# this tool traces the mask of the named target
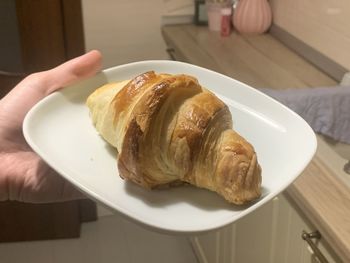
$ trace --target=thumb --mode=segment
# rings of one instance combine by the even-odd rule
[[[50,70],[32,74],[27,77],[23,80],[4,97],[0,102],[0,110],[5,110],[8,116],[16,116],[15,124],[20,125],[28,111],[39,101],[49,94],[61,88],[72,84],[76,82],[87,78],[97,73],[101,68],[101,56],[100,52],[95,50],[66,62]]]
[[[58,89],[68,86],[76,82],[87,78],[92,76],[101,69],[101,55],[99,51],[93,50],[86,54],[66,62],[62,64],[57,67],[43,73],[46,75],[43,78],[43,82],[47,85],[39,85],[38,88],[42,89],[43,94],[47,95]]]

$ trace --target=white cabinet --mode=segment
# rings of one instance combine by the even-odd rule
[[[303,231],[312,232],[316,230],[309,223],[293,204],[282,194],[277,197],[256,211],[233,224],[222,229],[191,238],[192,244],[201,263],[300,263],[312,263],[319,262],[306,242],[301,237]],[[341,262],[333,253],[324,240],[313,240],[326,258],[330,263]]]

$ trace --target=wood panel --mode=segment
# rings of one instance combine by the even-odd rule
[[[17,45],[20,46],[20,64],[15,68],[11,68],[11,72],[0,71],[0,98],[4,95],[29,73],[49,69],[71,58],[84,53],[84,45],[82,21],[81,0],[37,0],[33,1],[21,0],[15,0],[16,18],[12,26],[18,27],[19,36]],[[48,239],[78,237],[80,233],[80,223],[95,220],[97,216],[95,203],[89,200],[78,200],[69,202],[50,204],[30,204],[11,201],[5,202],[0,202],[0,242],[7,242]]]
[[[48,69],[58,65],[71,58],[75,57],[84,53],[85,49],[82,12],[80,0],[38,0],[34,1],[20,0],[16,0],[16,4],[20,38],[22,61],[25,73],[31,73]]]
[[[73,58],[80,55],[84,53],[85,49],[85,44],[83,22],[82,5],[81,0],[61,0],[64,31],[64,36],[65,54],[67,59]]]
[[[59,0],[38,0],[34,1],[20,0],[16,0],[17,16],[19,28],[20,39],[22,59],[23,66],[26,73],[30,73],[40,71],[54,67],[66,60],[63,19],[61,1]]]
[[[349,28],[350,22],[350,2],[346,0],[331,1],[325,0],[314,0],[310,1],[298,0],[287,0],[283,1],[275,0],[270,1],[272,7],[274,24],[293,35],[321,53],[327,56],[344,67],[350,70],[350,54],[348,51],[350,43],[350,32]]]
[[[0,98],[2,97],[22,79],[27,75],[33,72],[45,70],[53,67],[69,59],[84,54],[85,48],[82,13],[80,0],[39,0],[33,1],[17,0],[14,2],[7,2],[2,3],[4,13],[8,12],[17,16],[10,20],[8,19],[2,22],[0,27],[5,39],[10,39],[8,44],[2,44],[1,54],[3,58],[0,70]],[[9,28],[13,31],[14,36],[10,35],[10,31],[5,31],[5,27]],[[18,60],[16,63],[8,63],[11,58]]]

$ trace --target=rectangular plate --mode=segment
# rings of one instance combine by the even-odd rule
[[[191,234],[219,228],[231,223],[253,211],[277,195],[296,179],[313,157],[317,145],[314,132],[302,118],[275,100],[252,88],[238,81],[218,73],[196,66],[180,62],[168,61],[143,61],[110,68],[89,79],[50,95],[33,107],[25,118],[23,129],[25,137],[30,146],[51,166],[61,175],[89,196],[120,213],[144,225],[160,231]],[[116,159],[116,151],[108,145],[99,135],[92,124],[85,102],[90,93],[105,83],[130,79],[137,75],[152,70],[158,73],[188,74],[197,78],[201,85],[216,93],[229,107],[233,117],[234,128],[254,146],[262,169],[262,179],[263,194],[261,198],[252,204],[244,206],[231,205],[215,193],[189,186],[160,190],[146,190],[130,182],[126,182],[119,177]]]

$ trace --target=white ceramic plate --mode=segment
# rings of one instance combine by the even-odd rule
[[[240,82],[215,72],[185,63],[169,61],[144,61],[119,66],[106,70],[92,78],[53,94],[44,99],[32,108],[25,118],[23,129],[25,137],[30,146],[51,166],[65,178],[94,199],[138,222],[158,230],[181,233],[195,233],[215,229],[231,223],[253,211],[271,199],[293,182],[306,166],[314,155],[316,148],[315,134],[305,121],[296,114],[273,99]],[[162,190],[145,190],[133,184],[123,181],[118,174],[115,151],[100,137],[90,121],[88,108],[84,104],[89,94],[104,83],[129,79],[139,74],[153,69],[159,73],[185,73],[197,77],[200,83],[214,92],[227,103],[232,113],[235,129],[254,146],[262,169],[263,196],[255,203],[241,207],[232,205],[216,194],[209,191],[188,186]]]

